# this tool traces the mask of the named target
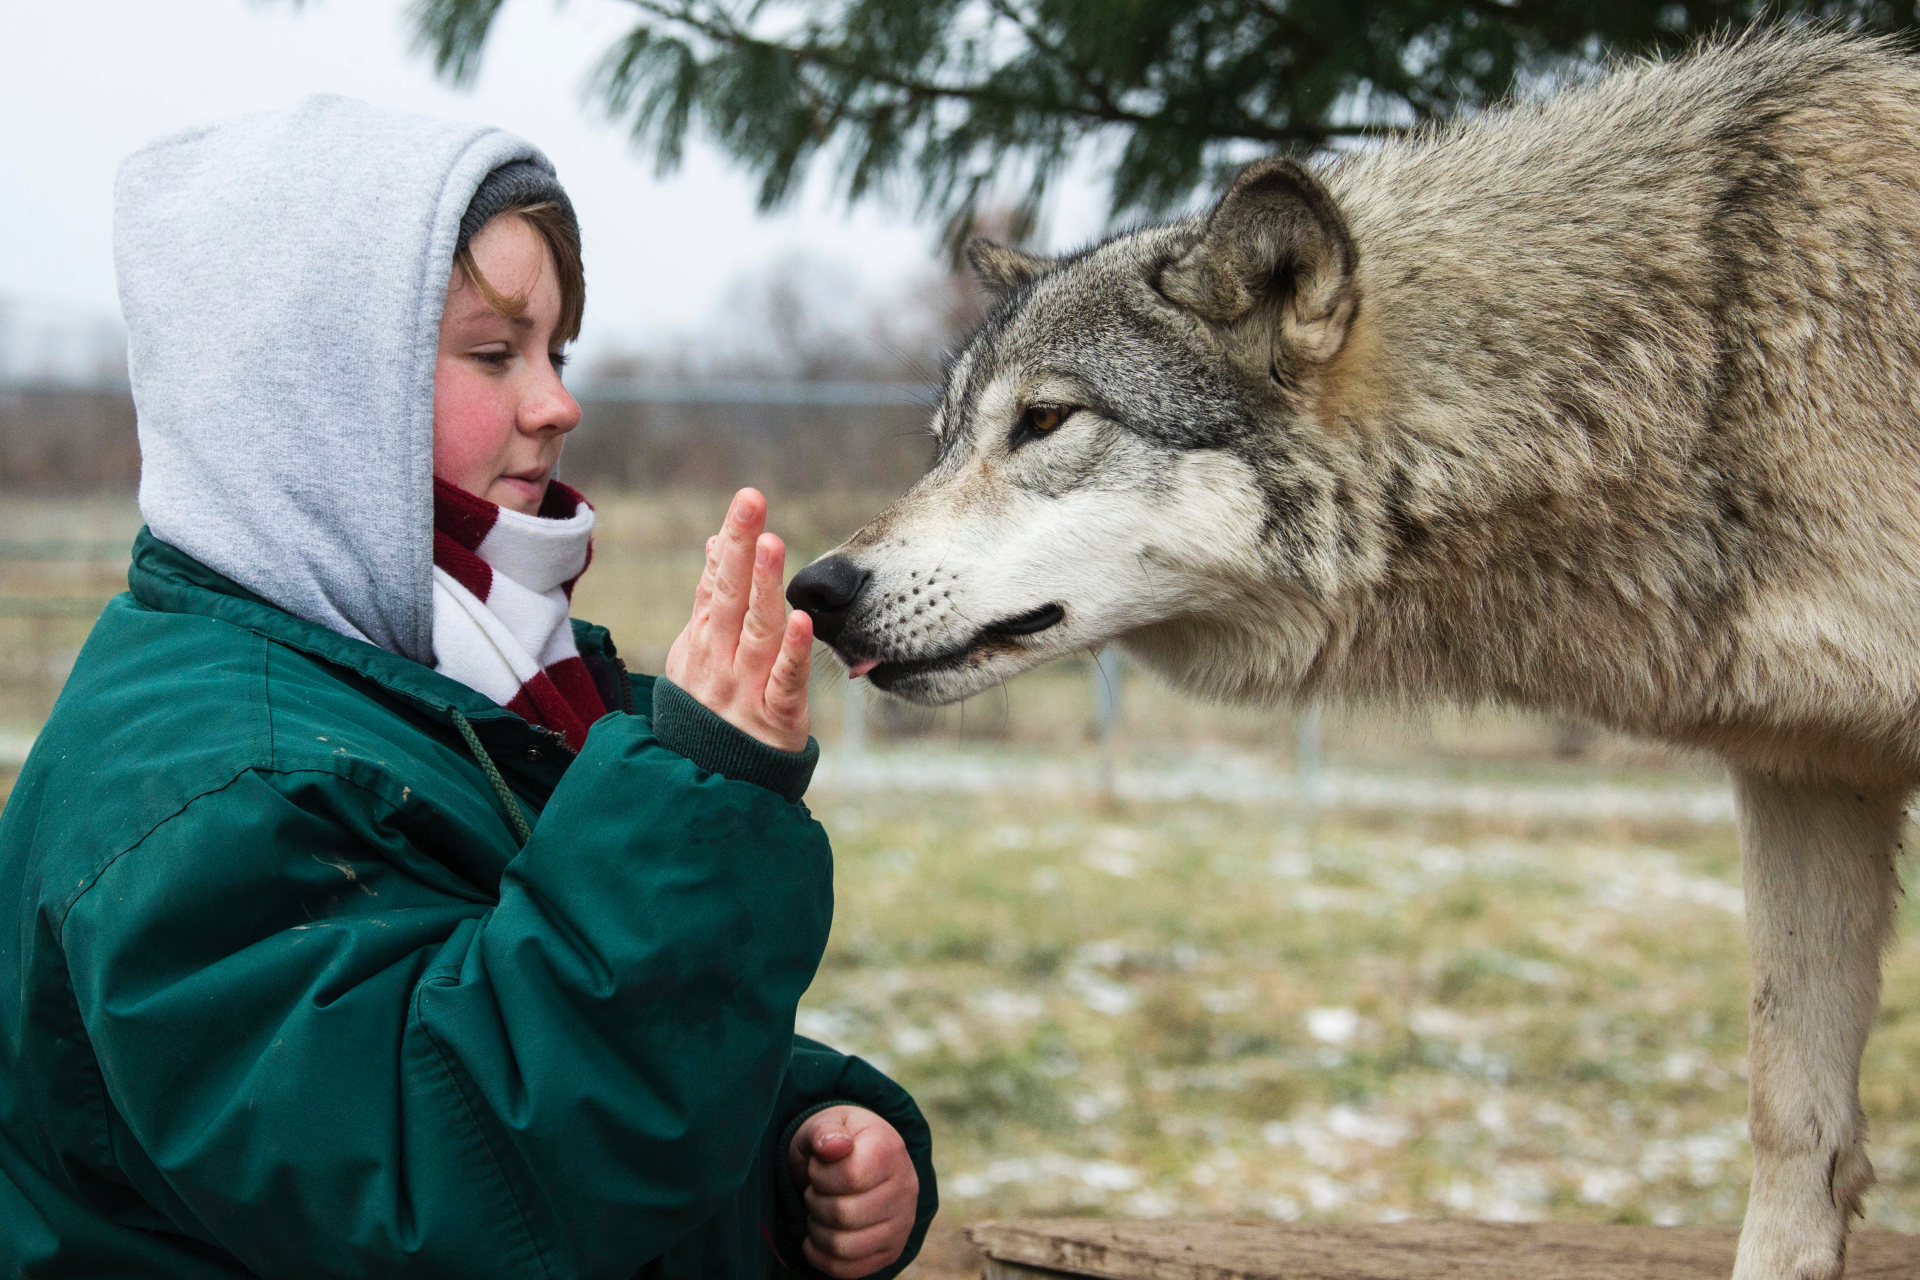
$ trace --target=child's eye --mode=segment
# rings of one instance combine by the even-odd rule
[[[560,374],[568,365],[570,358],[564,351],[551,351],[549,355],[550,362],[556,374]]]
[[[492,368],[499,369],[504,369],[510,358],[510,353],[497,351],[484,351],[471,353],[473,358]]]

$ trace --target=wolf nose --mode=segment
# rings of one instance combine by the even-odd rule
[[[792,607],[805,611],[813,620],[815,637],[829,644],[834,644],[844,627],[848,610],[868,580],[869,574],[842,556],[831,556],[806,567],[794,577],[787,588],[786,597]]]

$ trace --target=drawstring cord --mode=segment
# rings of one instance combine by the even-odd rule
[[[532,832],[532,827],[518,801],[508,787],[501,773],[466,717],[456,708],[449,708],[454,722],[469,749],[481,767],[505,810],[508,823],[515,835],[518,846],[524,847]]]

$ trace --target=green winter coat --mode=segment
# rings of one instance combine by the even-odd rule
[[[125,594],[106,607],[0,818],[0,896],[14,916],[0,932],[0,1276],[134,1276],[715,1277],[782,1274],[804,1219],[782,1155],[796,1123],[818,1105],[845,1100],[881,1113],[904,1135],[922,1179],[918,1223],[903,1264],[916,1253],[937,1201],[926,1126],[908,1095],[869,1066],[793,1035],[793,1016],[826,944],[832,906],[829,842],[805,808],[759,783],[791,784],[792,759],[678,707],[680,752],[660,741],[647,714],[612,713],[596,723],[579,757],[477,693],[421,665],[275,609],[166,544],[142,534]],[[523,849],[459,720],[463,717],[534,825]],[[583,655],[613,658],[605,630],[575,623]],[[706,771],[681,751],[720,760],[731,776]],[[650,706],[652,682],[636,676],[631,687]]]

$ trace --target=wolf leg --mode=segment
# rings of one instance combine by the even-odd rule
[[[1881,954],[1890,932],[1897,877],[1893,859],[1904,820],[1904,794],[1823,783],[1788,782],[1763,772],[1735,772],[1752,974],[1749,1122],[1756,1166],[1734,1273],[1735,1280],[1838,1280],[1844,1270],[1847,1228],[1874,1176],[1864,1150],[1865,1124],[1858,1098],[1859,1061],[1879,1002]]]

